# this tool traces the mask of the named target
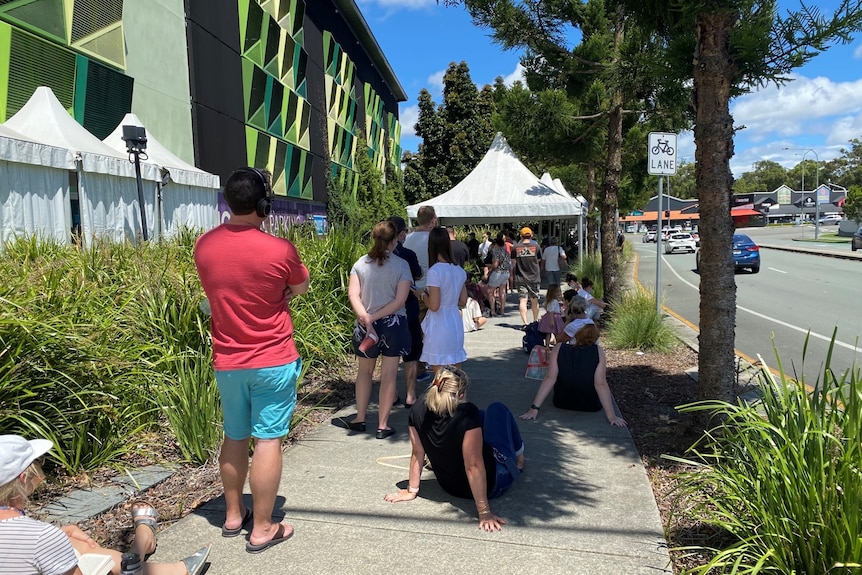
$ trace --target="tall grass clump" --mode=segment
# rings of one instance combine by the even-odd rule
[[[601,298],[604,294],[601,255],[598,253],[592,255],[585,254],[583,258],[574,265],[570,265],[568,272],[573,273],[580,279],[587,277],[593,281],[594,288],[593,289],[592,296]]]
[[[678,340],[673,329],[666,321],[662,314],[657,313],[654,294],[644,290],[627,290],[622,292],[621,297],[614,305],[610,320],[602,336],[609,346],[618,349],[634,349],[667,352],[673,350],[677,346]]]
[[[302,260],[308,269],[311,280],[308,292],[291,301],[291,313],[298,348],[307,368],[323,368],[336,362],[342,361],[349,350],[355,316],[348,300],[347,293],[350,269],[357,259],[369,249],[352,230],[336,226],[323,236],[317,236],[313,226],[294,226],[288,229],[288,237],[296,246]]]
[[[692,573],[781,573],[812,574],[859,573],[862,568],[862,475],[862,379],[858,365],[838,378],[829,367],[832,351],[831,345],[823,374],[814,391],[784,373],[778,357],[779,375],[775,377],[765,366],[758,372],[762,391],[761,399],[753,404],[711,401],[682,406],[684,412],[707,410],[722,423],[708,432],[692,449],[693,458],[686,462],[698,468],[682,475],[676,510],[693,503],[692,517],[728,534],[734,541],[721,549],[711,549],[712,559]]]

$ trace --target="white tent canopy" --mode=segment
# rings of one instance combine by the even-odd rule
[[[147,138],[146,153],[148,157],[147,163],[154,164],[169,177],[170,183],[158,183],[159,235],[172,236],[182,228],[209,230],[219,224],[218,201],[219,177],[199,169],[177,157],[157,140],[134,114],[126,115],[116,128],[103,142],[119,152],[125,153],[126,144],[122,137],[122,126],[133,125],[145,128]]]
[[[106,237],[114,241],[135,240],[141,230],[140,211],[134,166],[125,154],[117,151],[101,141],[72,118],[49,88],[42,86],[37,89],[28,101],[5,125],[29,139],[68,150],[73,153],[77,161],[77,190],[80,208],[82,239],[87,240],[91,237]],[[141,164],[141,170],[144,181],[144,200],[147,219],[148,235],[152,236],[156,189],[153,183],[160,178],[156,164]]]
[[[424,205],[433,206],[438,217],[448,225],[461,225],[473,223],[499,223],[530,219],[547,219],[576,218],[581,212],[581,203],[566,192],[559,191],[553,184],[549,185],[539,179],[519,161],[502,135],[497,133],[487,153],[473,171],[454,187],[441,195],[419,204],[407,206],[407,213],[410,218],[415,218],[420,207]]]
[[[148,162],[169,170],[171,181],[181,184],[204,188],[213,188],[218,189],[220,185],[219,177],[199,169],[179,158],[157,140],[143,124],[135,114],[129,113],[123,119],[113,132],[102,141],[116,151],[126,156],[126,144],[122,137],[122,127],[126,125],[132,125],[145,128],[147,139],[147,143],[145,152],[148,157]]]
[[[18,237],[34,235],[61,243],[69,241],[71,225],[68,170],[75,170],[75,161],[69,150],[37,143],[0,124],[0,241],[6,242]]]

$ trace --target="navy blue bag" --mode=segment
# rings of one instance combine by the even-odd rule
[[[524,327],[524,335],[522,339],[522,346],[525,353],[529,354],[535,345],[544,345],[544,334],[541,333],[538,328],[538,322],[533,322]]]

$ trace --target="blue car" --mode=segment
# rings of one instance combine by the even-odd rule
[[[750,269],[752,273],[758,273],[760,268],[760,257],[759,248],[747,235],[741,234],[734,234],[732,248],[735,271],[746,268]],[[699,271],[700,267],[700,249],[696,254],[696,270]]]
[[[755,242],[746,235],[742,234],[734,234],[733,239],[733,258],[735,266],[735,270],[738,271],[743,268],[749,268],[752,273],[758,273],[760,268],[760,257],[759,248]]]

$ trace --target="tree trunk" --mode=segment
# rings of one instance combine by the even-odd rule
[[[620,283],[619,270],[619,255],[616,245],[616,216],[618,208],[618,197],[622,168],[623,124],[623,94],[620,86],[612,84],[612,89],[608,122],[607,155],[601,214],[601,239],[603,286],[603,296],[606,301],[612,302],[618,300]],[[622,4],[616,6],[616,18],[614,34],[613,61],[618,63],[625,30],[625,13]]]
[[[591,217],[595,210],[597,198],[596,167],[592,162],[588,164],[587,171],[588,176],[587,181],[587,189],[586,198],[588,203],[585,221],[586,221],[586,232],[585,236],[586,248],[586,254],[590,256],[595,256],[596,252],[596,234],[597,228],[595,218]]]
[[[736,291],[732,253],[733,224],[730,215],[731,188],[733,180],[729,165],[733,152],[733,120],[729,110],[730,91],[736,72],[730,53],[730,34],[739,17],[735,12],[701,13],[697,19],[694,77],[696,124],[694,131],[696,147],[696,183],[699,200],[700,266],[700,319],[698,397],[702,400],[712,399],[733,400]]]

